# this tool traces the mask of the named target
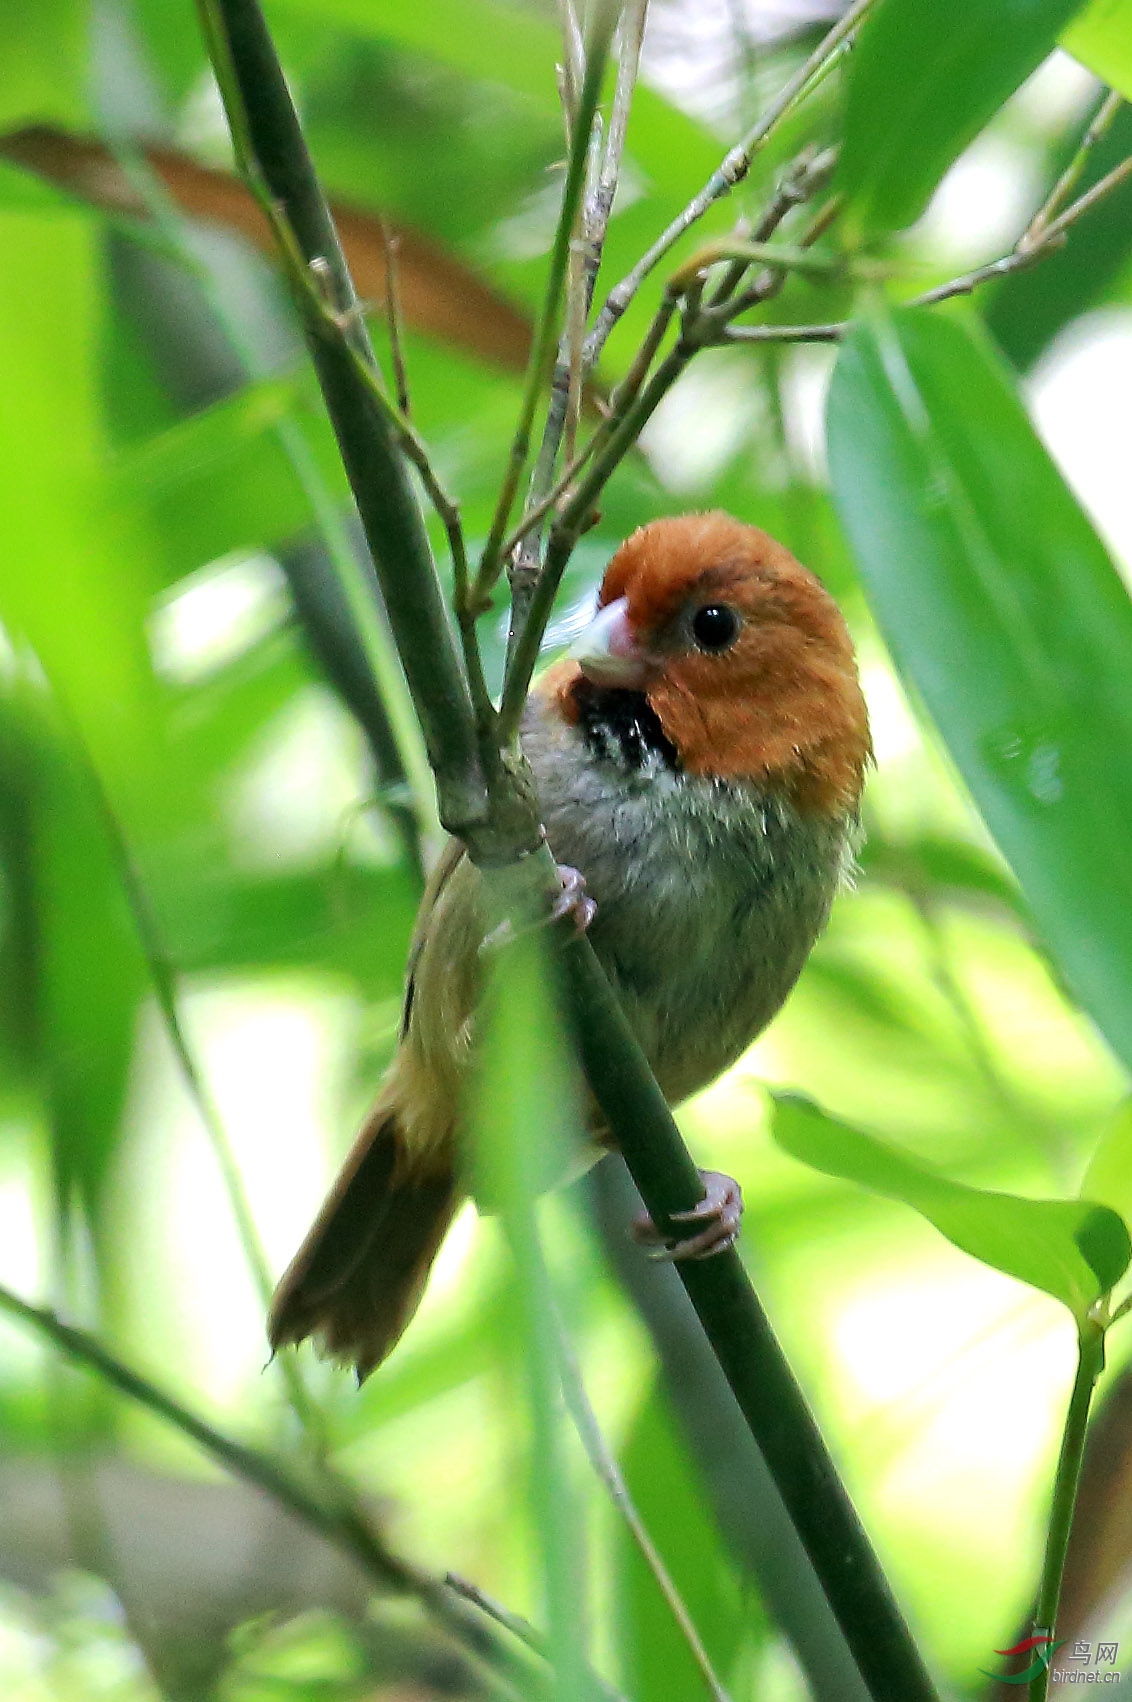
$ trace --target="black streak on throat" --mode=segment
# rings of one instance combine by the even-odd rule
[[[582,677],[576,683],[573,693],[579,724],[588,747],[597,757],[617,762],[623,767],[636,770],[659,763],[674,772],[679,766],[676,749],[664,734],[660,721],[643,692],[600,686]]]

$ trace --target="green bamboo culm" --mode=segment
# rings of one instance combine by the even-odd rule
[[[203,25],[224,98],[238,158],[254,192],[289,236],[294,252],[284,255],[309,348],[357,506],[437,782],[441,822],[456,834],[484,820],[487,808],[472,706],[423,521],[393,428],[358,368],[359,361],[376,371],[376,361],[325,196],[321,189],[258,0],[198,0]],[[337,329],[317,307],[317,285],[325,289],[336,316]],[[308,276],[295,277],[295,267],[307,268]]]
[[[1035,1634],[1056,1635],[1056,1620],[1085,1443],[1088,1417],[1094,1390],[1105,1363],[1105,1325],[1090,1315],[1079,1328],[1078,1365],[1069,1403],[1056,1472],[1050,1518],[1034,1622]],[[1029,1685],[1030,1702],[1045,1702],[1049,1684],[1049,1666],[1044,1664]]]

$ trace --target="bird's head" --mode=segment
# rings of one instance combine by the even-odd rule
[[[658,520],[638,530],[617,550],[604,575],[596,617],[572,648],[570,662],[556,674],[555,689],[564,714],[576,719],[580,691],[630,692],[645,696],[684,772],[726,780],[751,780],[787,797],[800,809],[832,813],[855,809],[871,750],[867,716],[849,634],[837,605],[814,575],[766,533],[719,512]]]

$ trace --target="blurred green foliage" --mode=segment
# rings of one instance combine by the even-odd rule
[[[951,1248],[903,1207],[798,1163],[771,1140],[776,1089],[792,1090],[967,1187],[1071,1201],[1099,1139],[1094,1197],[1122,1209],[1130,1161],[1118,1118],[1131,1058],[1128,592],[1028,422],[1008,360],[1043,383],[1095,311],[1129,312],[1127,184],[1047,262],[935,314],[868,303],[832,379],[829,472],[817,441],[833,351],[734,348],[699,359],[609,487],[563,593],[563,610],[585,601],[619,538],[654,515],[719,505],[777,534],[836,590],[857,636],[877,741],[862,865],[787,1010],[734,1073],[681,1114],[699,1161],[733,1171],[747,1187],[747,1259],[933,1664],[961,1696],[1027,1608],[1072,1357],[1071,1330],[1054,1304]],[[131,881],[139,882],[274,1270],[291,1252],[389,1057],[419,877],[402,776],[367,749],[295,619],[301,561],[322,548],[315,509],[344,507],[346,487],[274,273],[226,231],[173,225],[174,257],[145,222],[94,210],[7,162],[0,166],[0,1105],[0,1281],[63,1306],[198,1407],[262,1445],[300,1446],[214,1155],[158,1017]],[[733,1696],[796,1702],[804,1680],[717,1520],[639,1322],[605,1269],[576,1188],[534,1208],[520,1189],[508,1215],[519,1278],[498,1221],[460,1218],[410,1337],[366,1389],[304,1358],[335,1462],[374,1499],[383,1529],[433,1570],[461,1572],[576,1647],[637,1702],[694,1698],[702,1684],[662,1597],[553,1407],[544,1283],[558,1296],[625,1478]],[[481,1693],[475,1667],[408,1602],[382,1597],[272,1509],[250,1508],[157,1420],[111,1399],[5,1326],[0,1361],[0,1692],[12,1702],[406,1699]],[[320,169],[343,201],[408,221],[531,313],[539,300],[562,150],[551,8],[465,0],[280,0],[267,7]],[[1063,56],[1008,101],[1074,9],[1067,5],[964,6],[978,80],[944,52],[935,8],[884,0],[873,39],[784,124],[704,233],[755,213],[797,150],[846,138],[845,188],[905,297],[1007,250],[1077,147],[1099,93]],[[191,6],[44,0],[7,17],[0,128],[51,123],[128,144],[153,137],[223,162],[226,146]],[[747,33],[690,0],[658,2],[598,296],[625,273],[817,40],[812,23],[751,5]],[[518,381],[448,344],[408,335],[414,415],[476,538],[485,534],[518,400]],[[499,1039],[517,1137],[546,1101],[539,1029]],[[843,317],[853,306],[843,281],[792,279],[766,316],[780,324]],[[1120,76],[1126,8],[1096,2],[1077,28],[1088,63]],[[623,372],[664,281],[656,275],[608,347],[604,381]],[[1085,187],[1129,149],[1125,109],[1081,180]],[[977,171],[903,235],[954,160]],[[491,616],[484,645],[497,680],[503,632]]]

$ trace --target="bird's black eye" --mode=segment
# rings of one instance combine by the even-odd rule
[[[740,628],[740,619],[735,610],[725,604],[711,604],[700,608],[694,616],[691,624],[693,635],[698,646],[705,651],[719,653],[730,647],[738,636]]]

